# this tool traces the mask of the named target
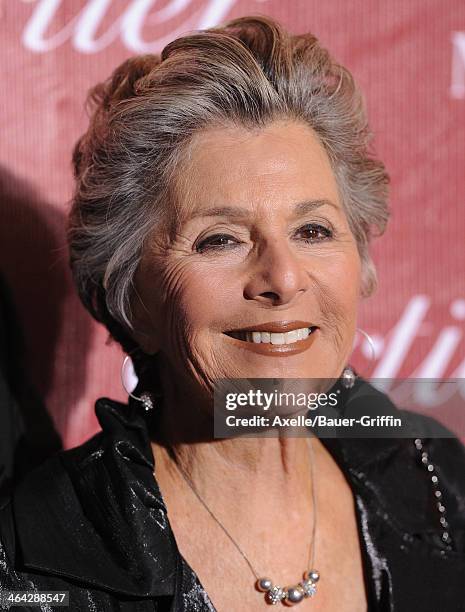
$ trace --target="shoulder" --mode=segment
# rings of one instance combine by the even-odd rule
[[[96,455],[95,451],[101,447],[101,433],[80,446],[70,450],[58,452],[26,475],[18,484],[3,495],[0,501],[0,567],[6,571],[1,572],[2,582],[14,577],[18,579],[19,575],[15,570],[22,566],[23,552],[27,555],[36,548],[42,547],[46,548],[46,540],[53,540],[52,534],[56,534],[64,517],[75,517],[80,510],[80,505],[69,471],[73,464],[77,468],[85,459]]]
[[[100,432],[77,447],[56,453],[26,475],[15,486],[3,491],[0,501],[0,573],[2,587],[11,588],[14,583],[19,588],[22,580],[27,580],[28,570],[33,570],[39,551],[49,551],[51,559],[57,552],[57,548],[52,550],[55,540],[55,546],[65,542],[66,527],[70,527],[73,521],[77,521],[76,528],[82,521],[82,509],[81,500],[74,481],[73,474],[83,470],[101,457],[105,442],[103,432]],[[104,487],[104,471],[100,469],[100,485]]]
[[[404,506],[405,525],[409,521],[412,525],[416,523],[427,533],[432,545],[444,550],[443,554],[456,554],[461,561],[465,562],[465,447],[453,432],[433,417],[406,410],[398,410],[399,414],[408,421],[413,436],[399,440],[398,451],[392,458],[392,495],[395,487],[400,494],[395,504],[398,508]],[[452,537],[452,552],[447,547],[448,535]]]
[[[431,548],[447,555],[447,547],[441,540],[443,533],[448,530],[453,537],[456,553],[465,560],[465,448],[461,440],[436,417],[397,407],[388,394],[365,381],[360,381],[354,388],[345,404],[350,415],[388,416],[391,423],[396,419],[397,425],[388,428],[380,427],[375,431],[360,432],[360,438],[343,440],[344,459],[350,467],[352,476],[363,486],[364,494],[372,503],[373,511],[381,521],[384,513],[390,518],[390,524],[403,538],[406,534],[431,543]]]
[[[0,513],[0,534],[2,561],[5,571],[0,570],[3,582],[14,574],[38,584],[44,590],[59,590],[60,581],[77,585],[78,597],[87,597],[87,593],[113,593],[116,598],[127,597],[139,598],[164,596],[172,593],[176,564],[176,547],[167,519],[165,506],[153,477],[153,458],[145,424],[124,405],[108,400],[99,401],[95,409],[103,430],[80,446],[60,452],[30,473],[11,493],[11,498],[2,505]],[[58,588],[44,588],[51,583]],[[109,609],[97,604],[95,609]]]
[[[414,444],[414,447],[431,457],[444,475],[457,476],[457,486],[461,485],[465,490],[465,447],[463,442],[458,438],[454,432],[434,417],[403,409],[398,411],[403,417],[407,419],[412,434],[411,439],[415,440],[419,439],[418,443]]]
[[[431,417],[415,415],[413,419],[420,419],[425,426],[425,429],[431,431],[433,435],[414,440],[414,447],[418,454],[418,458],[431,486],[436,510],[440,519],[445,521],[445,525],[455,537],[455,545],[458,551],[465,554],[465,447],[461,440],[454,436],[451,431]],[[445,431],[444,435],[435,435],[439,431]]]

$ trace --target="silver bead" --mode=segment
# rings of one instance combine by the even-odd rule
[[[259,579],[258,579],[256,584],[258,589],[259,590],[263,592],[269,591],[271,589],[273,585],[271,579],[264,577]]]
[[[300,583],[300,584],[304,592],[305,597],[312,597],[315,595],[316,591],[316,584],[311,580],[306,580]]]
[[[308,581],[309,580],[315,583],[319,581],[320,576],[318,571],[314,569],[305,572],[304,575],[304,580]]]
[[[282,587],[275,585],[268,591],[266,596],[269,602],[274,605],[284,599],[286,595]]]
[[[285,589],[286,593],[286,598],[285,596],[284,602],[286,605],[291,606],[301,602],[304,598],[305,594],[301,586],[297,585],[298,586],[290,586]]]

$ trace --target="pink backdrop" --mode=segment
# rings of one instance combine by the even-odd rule
[[[96,398],[103,395],[124,399],[119,382],[120,352],[116,346],[106,343],[106,332],[93,323],[75,296],[68,271],[63,229],[72,187],[70,159],[72,145],[86,126],[83,104],[88,87],[107,76],[124,58],[137,53],[156,52],[181,33],[216,24],[228,18],[257,13],[272,15],[294,32],[312,31],[355,76],[365,93],[378,153],[384,159],[392,177],[391,202],[393,213],[388,232],[373,248],[380,279],[378,294],[364,304],[358,323],[375,338],[379,354],[374,362],[367,361],[363,343],[355,350],[354,361],[364,373],[378,376],[465,377],[465,247],[465,3],[461,0],[326,0],[260,0],[31,0],[5,0],[0,3],[0,46],[2,61],[0,166],[1,188],[0,231],[1,272],[12,292],[27,344],[27,368],[68,447],[79,443],[98,429],[92,408]]]

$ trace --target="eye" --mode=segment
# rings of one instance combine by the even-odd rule
[[[333,234],[332,230],[320,224],[311,223],[305,225],[300,228],[297,233],[303,236],[303,241],[310,243],[321,242],[332,238]]]
[[[237,239],[232,236],[225,234],[219,234],[210,236],[202,241],[196,245],[196,252],[203,252],[208,250],[212,250],[228,248],[235,245],[239,243]]]

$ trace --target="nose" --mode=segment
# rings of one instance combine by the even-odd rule
[[[285,239],[280,240],[276,239],[268,242],[259,249],[253,264],[251,273],[244,289],[244,298],[254,300],[267,305],[275,306],[289,304],[295,300],[296,296],[308,290],[309,278],[302,260],[290,247]]]

